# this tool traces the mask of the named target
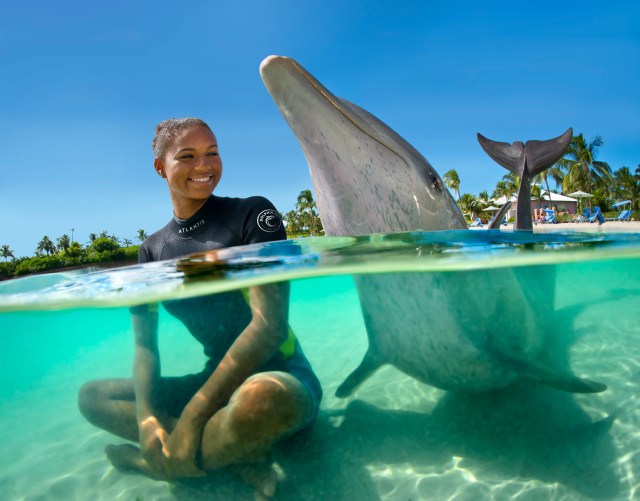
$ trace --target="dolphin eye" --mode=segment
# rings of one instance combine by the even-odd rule
[[[435,174],[431,172],[430,175],[431,185],[432,189],[436,191],[437,192],[441,192],[442,190],[442,185],[440,180]]]

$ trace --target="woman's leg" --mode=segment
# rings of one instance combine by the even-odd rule
[[[309,390],[295,376],[282,372],[266,372],[249,377],[232,396],[228,404],[213,416],[205,426],[201,447],[201,467],[208,471],[232,465],[258,492],[270,497],[275,490],[277,480],[274,469],[264,461],[269,451],[278,440],[294,433],[310,423],[315,408]],[[137,442],[138,438],[133,381],[125,379],[88,382],[79,391],[79,406],[82,413],[93,424],[124,438]],[[138,448],[130,444],[106,447],[107,456],[116,467],[153,476],[152,471],[141,456]],[[165,425],[169,433],[176,420],[169,418],[172,422]]]
[[[210,419],[204,429],[201,451],[201,465],[204,470],[212,470],[229,465],[261,461],[272,447],[279,439],[292,434],[308,424],[312,417],[313,407],[312,399],[307,388],[295,377],[285,372],[267,372],[257,374],[247,379],[243,384],[232,396],[228,404]]]
[[[136,418],[135,395],[132,379],[111,379],[91,381],[83,385],[79,391],[78,398],[79,410],[86,419],[96,426],[128,440],[138,442],[138,428]]]
[[[278,475],[272,464],[268,460],[268,453],[278,440],[292,434],[309,425],[317,410],[309,391],[295,376],[282,372],[267,372],[252,376],[234,393],[228,404],[210,419],[204,430],[201,449],[201,466],[206,472],[223,467],[229,467],[238,474],[255,489],[255,499],[270,499],[275,493],[278,481]]]

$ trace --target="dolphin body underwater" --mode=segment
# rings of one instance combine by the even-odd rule
[[[543,350],[545,331],[549,326],[531,306],[538,299],[521,284],[522,275],[511,268],[458,273],[391,273],[354,276],[370,344],[362,362],[337,389],[336,396],[345,397],[384,364],[390,364],[420,381],[444,390],[466,392],[482,392],[500,389],[522,379],[570,392],[590,393],[604,391],[606,385],[577,377],[566,370],[556,369],[545,361]],[[335,96],[293,59],[270,55],[259,67],[262,79],[286,121],[300,142],[310,168],[318,207],[326,235],[359,235],[420,230],[426,231],[468,229],[463,215],[438,174],[424,157],[404,139],[369,112]],[[572,134],[571,129],[554,140],[510,144],[491,141],[479,135],[479,142],[492,158],[522,178],[520,197],[530,201],[530,179],[562,157]],[[469,290],[496,290],[490,304]],[[516,228],[532,229],[530,208],[523,210],[525,218]],[[502,212],[493,221],[500,224]]]

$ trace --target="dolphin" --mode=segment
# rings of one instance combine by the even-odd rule
[[[477,138],[480,144],[487,154],[500,165],[519,176],[520,180],[520,185],[518,193],[515,230],[532,231],[531,202],[531,179],[553,165],[561,158],[568,147],[573,135],[573,128],[569,128],[561,136],[545,141],[530,140],[525,143],[518,141],[511,143],[493,141],[478,133]]]
[[[569,392],[599,392],[607,388],[603,384],[579,378],[569,372],[548,366],[543,353],[546,326],[531,307],[537,299],[528,288],[522,286],[523,275],[508,268],[457,273],[392,273],[354,276],[370,345],[362,362],[337,389],[336,396],[345,397],[384,364],[390,364],[420,381],[445,390],[471,392],[490,391],[504,387],[522,378]],[[271,55],[261,63],[260,72],[266,87],[301,145],[309,165],[318,207],[326,235],[357,235],[422,230],[426,231],[468,229],[462,213],[433,167],[415,148],[375,116],[352,103],[335,96],[293,59]],[[477,295],[476,290],[495,290],[496,294],[489,303]],[[489,145],[491,152],[502,148]],[[494,222],[502,219],[500,212]]]

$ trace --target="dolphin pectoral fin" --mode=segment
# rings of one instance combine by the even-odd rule
[[[500,165],[519,176],[523,176],[525,149],[523,142],[517,141],[512,144],[490,140],[481,134],[477,132],[477,138],[480,145],[489,156]]]
[[[537,361],[508,358],[507,362],[510,368],[524,379],[556,389],[573,393],[596,393],[605,391],[607,387],[605,384],[580,378],[574,375],[545,365]]]
[[[499,229],[501,223],[507,212],[512,205],[511,201],[507,201],[500,209],[497,213],[493,220],[489,224],[488,229]]]
[[[370,348],[368,350],[359,366],[352,372],[338,388],[335,393],[336,397],[341,398],[347,397],[363,382],[381,367],[384,363],[380,358],[380,356]]]
[[[530,140],[525,143],[525,152],[527,159],[527,164],[530,170],[529,175],[533,177],[539,174],[557,162],[563,156],[569,145],[573,136],[573,131],[570,126],[562,135],[552,139],[542,141],[536,140]]]

